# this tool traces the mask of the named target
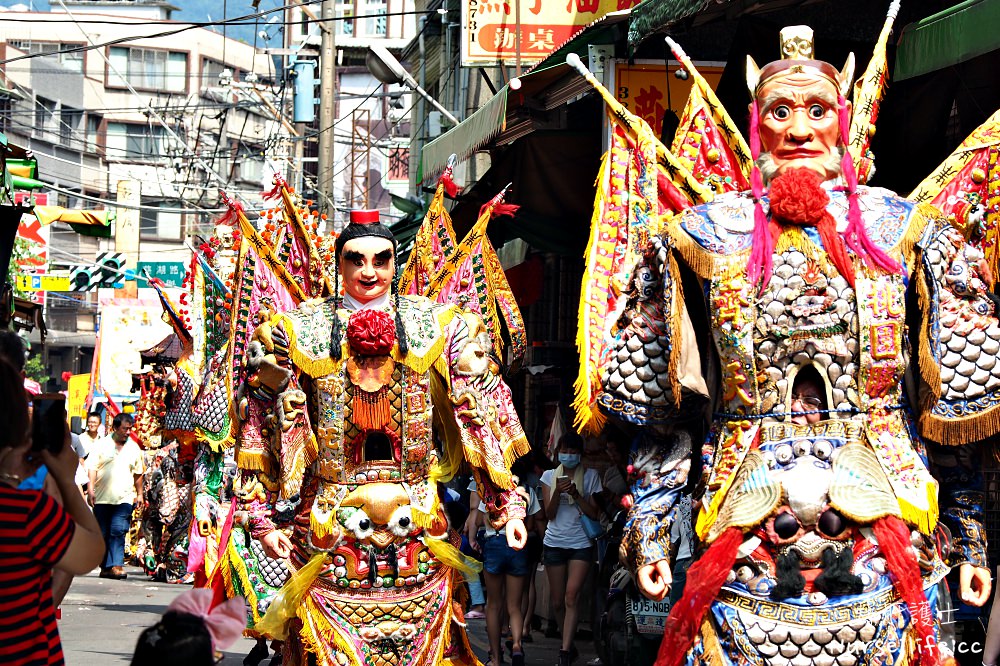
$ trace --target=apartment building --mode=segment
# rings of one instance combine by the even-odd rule
[[[172,20],[173,6],[159,0],[108,1],[66,0],[47,12],[0,10],[0,70],[7,93],[0,92],[0,130],[15,144],[30,148],[38,158],[40,178],[52,186],[39,192],[39,202],[75,208],[102,208],[115,200],[119,181],[137,181],[141,193],[139,261],[176,264],[190,259],[184,241],[192,236],[210,232],[219,208],[219,187],[254,207],[260,205],[260,192],[270,186],[271,174],[278,169],[288,176],[291,149],[287,126],[278,115],[287,92],[272,57],[250,45],[208,29]],[[47,294],[46,321],[51,332],[48,353],[50,374],[58,377],[61,371],[86,372],[93,345],[98,301],[96,292]],[[114,241],[81,236],[62,225],[49,228],[50,268],[93,261],[98,252],[114,248]]]

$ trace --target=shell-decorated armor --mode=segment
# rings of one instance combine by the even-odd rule
[[[633,570],[669,557],[669,525],[691,469],[691,438],[683,433],[698,431],[704,413],[709,430],[703,449],[702,502],[695,530],[706,547],[735,527],[740,535],[735,559],[687,655],[688,664],[894,664],[919,652],[909,606],[902,600],[877,529],[882,518],[905,525],[903,549],[915,555],[929,614],[937,611],[939,583],[953,563],[985,564],[985,546],[978,514],[981,496],[968,487],[955,488],[931,474],[926,447],[918,432],[954,458],[962,447],[982,438],[995,425],[1000,373],[995,357],[1000,335],[994,304],[977,275],[980,257],[935,209],[900,199],[888,191],[861,187],[858,199],[868,234],[885,252],[901,261],[906,276],[871,270],[855,258],[854,286],[834,268],[814,227],[785,227],[775,242],[772,271],[757,287],[746,277],[755,205],[747,194],[727,193],[669,220],[634,272],[627,303],[615,327],[598,404],[608,416],[643,427],[645,435],[633,455],[633,505],[626,528],[622,554]],[[815,369],[824,398],[819,420],[793,422],[792,396],[798,372]],[[847,196],[828,185],[829,211],[841,230],[847,221]],[[951,529],[953,549],[941,553],[941,524]]]
[[[237,456],[241,472],[236,484],[252,535],[258,538],[276,528],[289,528],[294,546],[291,562],[293,582],[311,567],[317,567],[290,621],[286,659],[301,659],[308,650],[320,664],[478,664],[465,637],[458,595],[463,579],[462,560],[438,497],[437,483],[456,460],[469,460],[495,525],[524,516],[524,502],[514,493],[509,464],[529,449],[506,386],[501,380],[489,338],[478,316],[419,297],[404,296],[381,312],[389,322],[398,306],[410,349],[401,355],[397,346],[361,353],[353,347],[349,322],[339,361],[331,357],[331,332],[334,322],[334,299],[309,301],[259,328],[250,347],[246,386],[239,405],[242,435]],[[368,311],[338,311],[341,323]]]

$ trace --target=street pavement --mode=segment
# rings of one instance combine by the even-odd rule
[[[85,576],[76,578],[61,607],[62,615],[59,626],[67,666],[113,666],[129,663],[138,637],[145,628],[154,624],[173,598],[189,587],[150,582],[137,567],[125,567],[130,576],[124,581],[100,579],[96,570]],[[557,663],[559,639],[544,637],[539,630],[533,633],[534,642],[524,644],[527,665],[549,666]],[[479,658],[485,662],[488,653],[485,620],[468,620],[470,641]],[[221,665],[238,666],[255,643],[249,639],[241,639],[227,651]],[[592,642],[582,632],[577,641],[580,656],[575,665],[583,666],[596,655]],[[504,656],[505,664],[509,664],[509,653]]]

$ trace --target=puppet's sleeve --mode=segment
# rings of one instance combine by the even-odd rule
[[[238,406],[240,422],[239,448],[236,455],[238,467],[236,494],[240,510],[246,511],[248,528],[256,539],[290,522],[301,489],[304,472],[315,461],[317,449],[314,435],[309,423],[305,392],[301,384],[302,376],[290,359],[286,327],[292,324],[280,315],[270,324],[261,325],[255,333],[248,354],[246,382],[242,388]]]
[[[518,494],[510,469],[515,460],[529,452],[530,447],[513,404],[510,389],[503,380],[489,334],[478,315],[464,312],[455,316],[447,327],[445,351],[432,368],[432,388],[436,418],[441,429],[446,448],[445,459],[464,458],[470,465],[491,524],[498,529],[514,518],[524,519],[526,513],[525,500]]]

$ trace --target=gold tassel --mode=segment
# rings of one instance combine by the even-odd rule
[[[702,247],[686,232],[676,223],[670,224],[667,228],[675,247],[688,266],[702,279],[708,279],[712,277],[717,258],[721,258]],[[749,249],[734,255],[742,259],[744,266]]]
[[[391,422],[391,402],[387,388],[383,386],[378,391],[371,393],[356,387],[351,406],[351,418],[355,425],[362,430],[381,430]]]
[[[476,575],[482,570],[482,563],[468,557],[463,554],[449,542],[428,536],[422,538],[424,543],[431,552],[435,558],[444,564],[469,576]]]
[[[296,616],[296,612],[309,588],[320,574],[330,557],[328,553],[315,553],[307,564],[291,575],[286,583],[276,595],[264,617],[255,626],[253,630],[277,640],[284,640],[287,635],[287,621]]]

